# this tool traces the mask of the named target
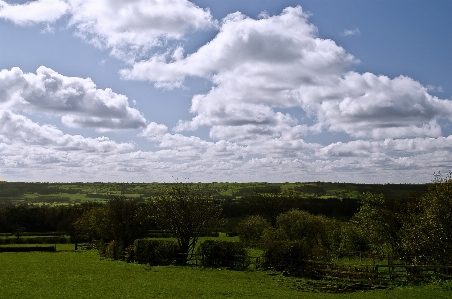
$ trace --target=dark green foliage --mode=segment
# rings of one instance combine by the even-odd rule
[[[271,268],[279,271],[283,270],[300,271],[307,263],[311,256],[311,250],[308,245],[300,241],[274,241],[276,242],[269,243],[264,251],[262,265],[265,268]]]
[[[204,235],[209,232],[212,228],[218,225],[221,208],[219,204],[213,197],[213,189],[201,184],[179,183],[175,183],[170,185],[159,197],[155,204],[156,215],[162,229],[168,229],[174,236],[177,240],[181,254],[186,257],[193,251],[199,237]],[[182,265],[188,261],[181,260]]]
[[[342,223],[340,229],[340,240],[339,246],[334,253],[340,256],[353,254],[357,256],[361,252],[366,252],[370,250],[371,246],[369,238],[361,229],[352,223]]]
[[[30,252],[34,251],[45,252],[55,252],[56,250],[55,246],[23,246],[19,247],[10,246],[6,247],[0,247],[0,253],[3,252]]]
[[[232,269],[241,270],[245,269],[249,264],[249,260],[248,256],[247,251],[242,243],[226,241],[207,240],[202,243],[198,249],[198,253],[202,258],[201,262],[203,267],[227,267]]]
[[[49,236],[47,237],[29,237],[23,238],[25,237],[19,238],[0,238],[0,245],[15,244],[67,244],[69,243],[69,239],[67,237],[63,236]]]
[[[452,172],[444,177],[439,172],[435,177],[429,191],[420,198],[416,207],[410,210],[410,217],[404,226],[402,233],[403,242],[403,247],[406,253],[406,259],[416,263],[431,263],[443,265],[452,265]]]
[[[70,235],[74,232],[73,223],[82,213],[86,209],[90,206],[86,204],[75,206],[48,206],[50,205],[37,206],[23,204],[19,205],[0,205],[0,233],[15,233],[17,228],[22,227],[24,232],[63,232]]]
[[[114,240],[106,244],[105,245],[105,257],[109,259],[113,259],[116,260],[120,259],[123,254],[123,247],[116,241]]]
[[[362,205],[359,211],[352,220],[354,223],[358,224],[359,228],[367,235],[372,244],[374,249],[380,251],[389,246],[391,252],[387,252],[399,258],[404,256],[405,254],[402,244],[403,242],[403,228],[408,222],[411,216],[412,210],[417,206],[418,198],[414,197],[396,198],[385,196],[382,194],[365,193],[362,200]]]
[[[145,236],[150,226],[151,218],[150,206],[136,199],[132,199],[121,196],[113,196],[105,205],[95,206],[91,209],[85,211],[80,218],[76,221],[75,226],[79,234],[87,235],[92,240],[103,240],[105,243],[115,239],[119,246],[126,247],[133,244],[134,240]]]
[[[137,239],[134,243],[133,249],[134,253],[134,260],[139,263],[153,265],[169,265],[173,263],[178,257],[178,252],[179,252],[177,243],[173,241],[163,240]]]
[[[240,240],[245,246],[258,248],[262,247],[261,240],[265,230],[266,229],[271,227],[269,223],[261,216],[249,216],[240,222],[237,226],[237,231],[239,234]]]

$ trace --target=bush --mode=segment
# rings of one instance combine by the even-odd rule
[[[123,253],[123,249],[121,245],[117,242],[114,240],[109,243],[106,244],[105,255],[106,258],[111,259],[117,260],[120,259],[120,258]]]
[[[262,265],[265,268],[272,268],[279,271],[285,270],[296,271],[298,272],[303,270],[302,268],[306,265],[311,255],[310,249],[307,245],[300,241],[275,241],[275,242],[268,244],[266,249],[264,251]]]
[[[179,252],[177,243],[175,241],[159,240],[141,239],[137,239],[134,243],[133,249],[134,253],[134,259],[139,263],[154,265],[168,265],[175,261]]]
[[[244,243],[247,247],[254,247],[261,248],[261,240],[264,233],[264,230],[271,227],[269,223],[261,216],[249,216],[240,222],[237,226],[237,230],[239,234],[240,241]]]
[[[223,241],[207,240],[202,243],[198,249],[198,253],[202,256],[201,264],[205,267],[227,267],[238,270],[242,270],[248,267],[249,263],[249,259],[248,254],[243,244],[237,242]]]

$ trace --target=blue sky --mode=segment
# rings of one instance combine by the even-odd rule
[[[388,0],[368,1],[334,0],[294,1],[130,0],[58,0],[16,1],[0,1],[0,178],[10,181],[79,181],[170,182],[175,178],[192,181],[266,181],[271,182],[328,181],[372,183],[416,183],[429,181],[436,171],[447,172],[452,169],[452,68],[451,1]]]

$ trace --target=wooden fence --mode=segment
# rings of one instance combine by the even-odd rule
[[[401,282],[399,283],[425,281],[433,278],[444,279],[452,279],[452,266],[432,265],[406,265],[402,264],[380,265],[372,265],[358,264],[354,265],[348,264],[328,263],[324,262],[310,261],[307,264],[305,269],[300,269],[301,274],[307,274],[316,278],[337,279],[356,281],[369,281],[381,283],[386,282]]]

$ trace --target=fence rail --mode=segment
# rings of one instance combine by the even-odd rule
[[[409,265],[401,264],[379,265],[363,265],[359,264],[355,265],[319,262],[315,261],[311,261],[307,263],[306,269],[300,269],[301,272],[310,273],[318,278],[341,279],[360,281],[389,282],[413,282],[427,280],[433,278],[448,279],[452,279],[452,266],[434,265]]]

